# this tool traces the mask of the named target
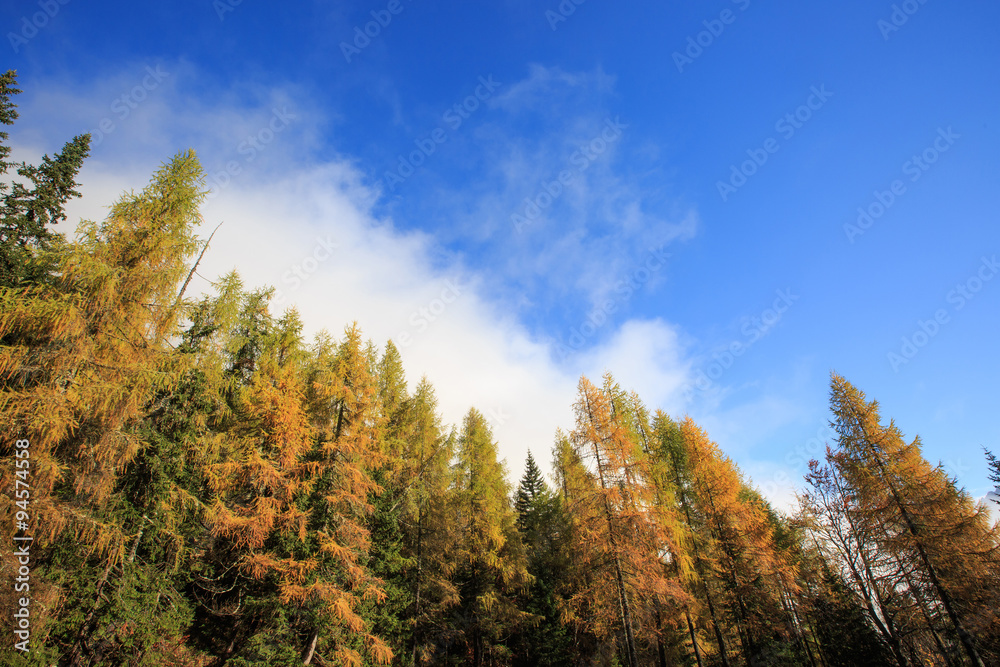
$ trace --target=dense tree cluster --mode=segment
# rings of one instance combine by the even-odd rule
[[[823,461],[813,461],[795,517],[776,512],[697,423],[651,410],[606,374],[599,385],[580,379],[573,429],[554,436],[551,487],[530,454],[518,487],[512,489],[487,418],[472,408],[457,428],[442,424],[433,388],[424,378],[411,390],[395,345],[378,348],[351,325],[338,338],[324,331],[308,342],[296,311],[271,312],[272,289],[248,289],[235,273],[219,278],[211,295],[191,300],[184,291],[203,245],[195,235],[205,179],[194,153],[181,153],[157,171],[144,191],[123,195],[103,222],[84,222],[74,242],[54,232],[88,148],[84,135],[38,167],[9,164],[0,134],[0,166],[22,177],[3,189],[0,249],[0,475],[7,491],[30,479],[30,528],[15,530],[16,498],[0,494],[4,545],[31,534],[31,652],[12,649],[12,615],[4,615],[0,660],[10,665],[629,665],[756,666],[983,665],[1000,663],[1000,535],[981,506],[879,414],[878,406],[840,376],[832,377],[831,405],[836,436]],[[0,607],[15,609],[17,558],[4,546]],[[15,76],[0,78],[0,122],[14,122]],[[14,439],[30,442],[30,474],[17,464]]]

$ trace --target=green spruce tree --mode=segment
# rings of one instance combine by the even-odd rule
[[[66,219],[65,206],[69,199],[80,196],[75,178],[89,152],[90,134],[75,136],[53,157],[43,156],[41,164],[36,166],[25,162],[15,163],[7,161],[12,149],[6,143],[10,134],[0,131],[0,175],[5,176],[12,167],[21,179],[10,182],[0,182],[0,286],[12,287],[23,286],[45,280],[55,267],[57,261],[50,251],[64,243],[63,236],[53,231],[50,226]],[[19,115],[12,97],[21,92],[16,86],[16,71],[10,70],[0,76],[0,124],[12,125]]]
[[[518,528],[526,550],[528,571],[534,578],[529,588],[521,594],[520,608],[533,616],[521,629],[511,641],[515,666],[543,665],[550,666],[574,664],[573,639],[568,627],[561,622],[559,591],[564,587],[570,560],[569,519],[564,510],[560,496],[551,493],[533,457],[529,451],[523,475],[515,496],[515,508]]]

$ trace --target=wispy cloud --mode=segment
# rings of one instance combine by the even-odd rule
[[[81,173],[84,198],[70,204],[70,219],[101,218],[122,190],[141,187],[159,162],[189,145],[197,149],[209,176],[235,159],[244,168],[203,207],[207,227],[224,222],[203,262],[194,289],[211,290],[210,280],[236,267],[248,285],[271,285],[279,289],[280,305],[296,305],[312,332],[324,327],[337,334],[354,319],[378,343],[407,336],[402,352],[412,384],[426,374],[437,388],[446,420],[456,424],[471,405],[488,415],[515,475],[529,446],[545,460],[556,428],[572,425],[571,407],[579,373],[597,376],[607,367],[616,370],[625,385],[653,393],[658,401],[684,382],[685,367],[675,328],[663,321],[610,323],[608,337],[568,364],[557,363],[550,339],[528,329],[502,299],[493,298],[491,285],[499,277],[446,248],[430,230],[401,231],[391,217],[374,213],[380,195],[356,164],[347,159],[311,161],[307,146],[324,121],[292,90],[255,91],[223,90],[201,97],[194,95],[197,71],[175,64],[163,66],[177,80],[165,85],[100,147]],[[129,86],[130,67],[84,87],[47,89],[27,95],[24,118],[32,122],[18,138],[64,135],[74,115],[49,106],[57,96],[63,109],[84,109],[83,118],[100,117],[118,91]],[[239,152],[240,143],[269,127],[276,107],[286,107],[298,117],[249,162]],[[540,263],[561,244],[569,251],[572,235],[562,235],[527,263]],[[55,148],[41,141],[19,146],[21,153]]]
[[[607,147],[607,160],[595,160],[578,181],[571,183],[544,223],[520,237],[509,228],[508,213],[546,174],[556,174],[582,142],[600,132],[609,115],[605,111],[569,118],[562,132],[531,138],[494,119],[473,130],[469,147],[494,161],[480,187],[437,191],[442,225],[402,225],[383,209],[383,195],[357,162],[347,157],[314,160],[310,147],[329,120],[296,88],[247,88],[240,84],[207,93],[197,71],[181,63],[161,64],[171,75],[97,150],[82,172],[84,198],[70,205],[70,218],[100,218],[124,189],[141,187],[157,165],[178,150],[195,147],[210,177],[234,161],[241,167],[204,207],[206,229],[224,221],[191,289],[211,290],[210,280],[236,267],[249,286],[272,285],[279,291],[278,307],[297,306],[312,333],[323,327],[336,334],[354,319],[379,345],[390,338],[400,344],[411,385],[425,374],[436,386],[445,420],[454,425],[471,405],[487,414],[515,477],[529,448],[546,462],[555,429],[572,427],[572,406],[580,373],[597,379],[606,369],[651,405],[680,415],[687,407],[681,390],[691,379],[692,357],[682,329],[665,319],[635,319],[628,314],[627,299],[570,358],[557,354],[561,330],[532,323],[531,312],[565,296],[579,305],[565,309],[565,323],[576,324],[629,278],[635,291],[659,289],[668,280],[670,247],[698,232],[698,213],[678,202],[666,210],[649,211],[643,186],[631,178],[619,144]],[[45,87],[26,96],[18,148],[22,153],[56,149],[46,138],[68,137],[79,116],[100,119],[110,104],[144,70],[136,64],[86,85]],[[610,78],[598,73],[576,75],[536,68],[525,82],[509,84],[526,100],[542,91],[587,87],[602,94]],[[474,243],[462,243],[447,221],[460,225],[475,219],[497,223],[480,241],[500,259],[481,262]],[[239,149],[248,136],[269,139],[250,161]],[[295,116],[281,132],[262,133],[285,108]],[[728,419],[714,425],[726,438]],[[522,104],[518,113],[543,114]]]
[[[449,139],[450,161],[436,158],[426,177],[434,183],[429,200],[405,192],[397,209],[412,217],[431,216],[440,223],[438,232],[461,247],[489,278],[489,288],[528,317],[537,308],[568,324],[606,298],[624,274],[635,267],[651,250],[694,237],[699,225],[697,209],[685,201],[663,201],[659,191],[663,184],[644,182],[651,156],[648,143],[616,109],[615,79],[601,70],[569,73],[557,67],[531,66],[524,80],[506,82],[490,101],[491,112],[476,117],[476,126]],[[653,291],[670,275],[665,270],[646,286]]]
[[[536,63],[529,66],[528,76],[508,87],[505,92],[497,97],[495,104],[508,112],[515,113],[529,111],[559,114],[567,104],[584,100],[592,102],[599,98],[612,95],[616,79],[599,68],[591,72],[567,72],[558,66],[548,67]]]

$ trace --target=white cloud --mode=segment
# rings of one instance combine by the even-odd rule
[[[690,365],[685,357],[677,327],[661,320],[629,320],[622,325],[606,343],[592,349],[581,355],[580,367],[597,385],[604,372],[610,371],[621,386],[628,391],[636,391],[646,404],[653,409],[660,408],[675,416],[683,410],[681,390],[685,382],[689,380]]]
[[[502,93],[492,100],[491,104],[512,112],[528,110],[551,109],[555,98],[561,101],[568,97],[576,98],[609,94],[613,91],[616,78],[605,73],[599,68],[593,72],[566,72],[557,66],[549,67],[538,64],[531,64],[527,77],[506,87]]]
[[[387,220],[374,219],[368,206],[372,198],[354,170],[341,163],[297,171],[264,187],[243,188],[236,182],[203,209],[209,224],[225,220],[199,273],[212,277],[237,266],[249,285],[270,284],[280,288],[284,302],[296,304],[310,330],[326,328],[337,334],[353,320],[358,320],[365,334],[380,343],[391,338],[400,346],[411,386],[424,374],[434,383],[446,422],[458,424],[469,407],[476,407],[490,419],[515,481],[528,448],[546,465],[556,427],[572,428],[572,410],[579,373],[598,379],[605,369],[611,369],[624,388],[635,389],[654,407],[680,408],[680,388],[689,379],[676,328],[663,321],[625,321],[604,344],[587,350],[567,364],[556,363],[551,346],[536,339],[498,304],[483,297],[483,276],[456,260],[444,266],[432,262],[435,240],[423,233],[401,233]],[[337,245],[328,259],[304,266],[304,261],[332,242]],[[300,270],[316,267],[296,289],[292,283],[296,264]]]
[[[556,428],[571,428],[577,380],[584,371],[596,380],[610,368],[624,388],[637,390],[652,407],[681,408],[679,389],[688,379],[688,367],[676,327],[662,320],[609,320],[602,344],[588,344],[568,362],[558,362],[551,344],[525,328],[503,299],[489,297],[503,276],[470,266],[443,247],[429,231],[404,232],[372,212],[379,196],[349,159],[337,158],[318,164],[305,157],[322,119],[295,90],[249,90],[239,84],[206,97],[195,97],[197,72],[180,64],[164,67],[177,81],[163,82],[106,136],[81,172],[83,198],[68,206],[70,220],[103,218],[107,207],[125,190],[142,188],[158,165],[178,151],[194,146],[216,185],[224,180],[219,171],[228,171],[228,182],[204,205],[203,237],[223,221],[188,293],[210,290],[209,281],[236,267],[248,286],[275,285],[284,304],[296,304],[310,334],[324,328],[337,335],[353,320],[379,345],[391,338],[399,342],[411,387],[425,374],[436,387],[445,421],[456,425],[471,406],[480,409],[491,421],[515,483],[528,448],[546,465]],[[29,157],[56,150],[79,129],[75,113],[84,109],[84,130],[110,112],[110,101],[135,85],[137,65],[89,84],[29,91],[21,100],[24,123],[15,128],[19,155]],[[299,116],[284,131],[274,133],[252,159],[238,149],[243,141],[269,127],[275,109],[287,106]],[[658,226],[670,239],[692,233],[696,220],[689,211],[677,223]],[[630,227],[642,226],[638,207],[626,204]]]
[[[977,500],[977,502],[983,502],[987,509],[992,522],[996,525],[1000,520],[1000,488],[997,491],[991,492],[985,496]]]
[[[612,314],[567,358],[562,358],[552,341],[526,329],[497,284],[532,270],[543,276],[541,290],[560,289],[551,274],[564,268],[591,305],[617,296],[614,286],[649,264],[651,250],[694,235],[698,224],[696,212],[678,208],[667,221],[643,212],[641,190],[616,174],[610,164],[594,165],[571,198],[573,208],[596,203],[606,217],[618,217],[621,231],[614,237],[595,236],[586,226],[547,237],[551,242],[511,256],[503,271],[473,267],[441,244],[435,230],[400,231],[391,218],[373,213],[381,195],[348,159],[339,157],[317,164],[306,157],[323,118],[295,90],[249,90],[240,83],[202,98],[185,92],[185,86],[165,81],[103,140],[80,174],[84,198],[70,203],[69,220],[104,218],[106,208],[124,191],[143,187],[156,167],[179,150],[195,147],[217,191],[204,207],[203,237],[222,221],[188,294],[211,290],[209,281],[237,268],[248,287],[271,285],[279,290],[279,306],[296,305],[311,335],[323,327],[338,336],[353,320],[379,345],[392,338],[400,346],[411,389],[424,374],[435,385],[445,422],[458,425],[470,406],[479,409],[491,421],[513,484],[518,480],[529,447],[546,470],[556,428],[571,429],[578,376],[585,374],[597,383],[608,369],[624,389],[637,391],[648,405],[679,416],[686,408],[681,388],[691,380],[692,360],[679,327],[662,319],[632,319]],[[137,65],[83,87],[47,89],[26,97],[22,118],[32,121],[18,138],[18,155],[28,160],[55,150],[74,133],[74,109],[101,120],[115,96],[129,90]],[[704,423],[726,449],[738,442],[744,452],[787,421],[788,406],[775,399],[762,399],[749,406],[705,416]],[[790,508],[792,487],[771,482],[781,465],[751,461],[747,472],[763,475],[758,486],[779,508]],[[527,92],[545,85],[593,85],[587,76],[535,70],[521,90]],[[269,127],[275,110],[288,107],[297,117],[250,156],[244,142]],[[639,289],[654,289],[670,260],[662,266],[636,277]],[[495,217],[509,198],[483,196],[475,204]],[[163,68],[190,87],[198,75],[194,70],[179,64]],[[508,162],[495,173],[503,190]],[[758,424],[750,434],[744,425]]]

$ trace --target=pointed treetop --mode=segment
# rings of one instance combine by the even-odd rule
[[[391,340],[386,343],[383,354],[378,364],[378,377],[380,397],[387,413],[393,416],[409,398],[406,379],[401,356],[395,344]]]
[[[547,490],[547,486],[532,454],[529,449],[526,462],[525,471],[521,481],[521,488],[525,489],[533,499],[543,493]]]
[[[990,470],[989,479],[996,484],[1000,485],[1000,460],[991,451],[984,449]]]
[[[79,135],[65,144],[61,152],[52,157],[44,154],[41,165],[7,161],[12,148],[6,143],[10,135],[5,131],[0,131],[0,175],[5,175],[13,167],[17,175],[12,182],[0,181],[0,285],[11,287],[21,284],[31,284],[43,281],[55,270],[54,259],[43,252],[61,244],[64,237],[47,227],[66,219],[65,207],[68,200],[80,196],[75,179],[90,149],[90,134]],[[10,70],[0,76],[0,125],[12,125],[19,115],[12,97],[21,92],[16,86],[16,71]]]
[[[529,449],[525,467],[525,471],[520,481],[515,500],[515,508],[519,515],[523,516],[538,498],[548,494],[548,487]]]
[[[16,105],[11,98],[22,91],[16,87],[17,70],[9,70],[0,76],[0,124],[11,126],[18,117]],[[4,161],[11,151],[11,147],[4,145],[9,135],[4,131],[0,131],[0,173],[4,173],[12,164]]]

